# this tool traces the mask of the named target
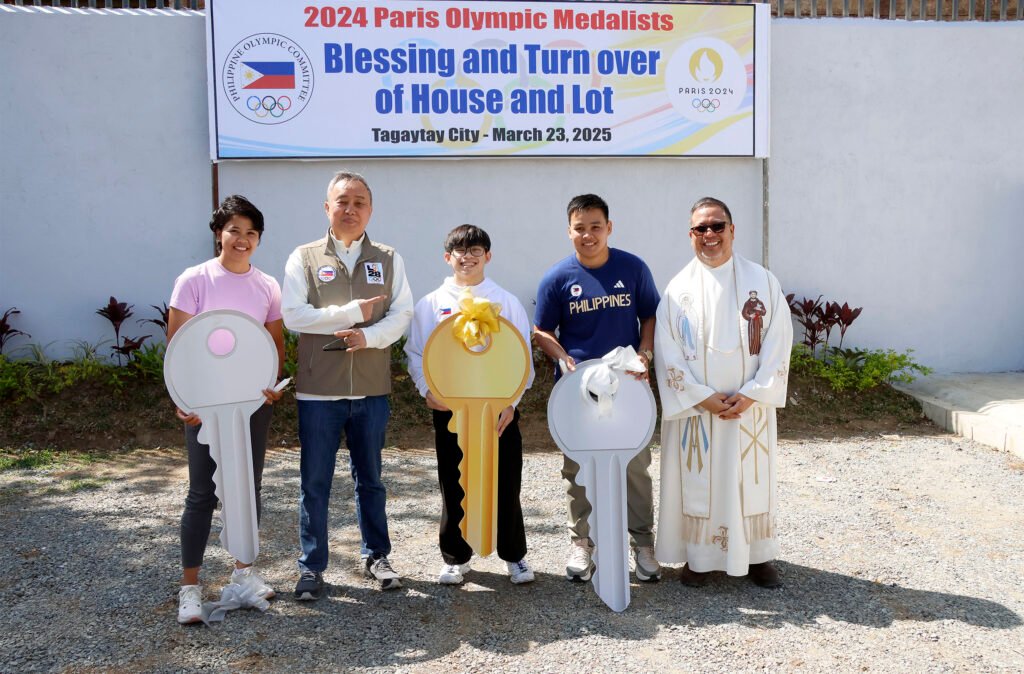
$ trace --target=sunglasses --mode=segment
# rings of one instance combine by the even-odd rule
[[[709,224],[691,227],[689,232],[700,235],[704,235],[709,229],[715,233],[722,233],[729,224],[725,222],[717,222]]]

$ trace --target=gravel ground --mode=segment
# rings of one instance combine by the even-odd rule
[[[326,574],[332,596],[313,603],[296,603],[290,596],[296,573],[298,453],[293,450],[274,451],[267,461],[261,567],[280,594],[268,612],[234,611],[219,625],[179,627],[175,622],[178,557],[177,522],[186,487],[181,450],[140,452],[92,465],[0,473],[0,599],[0,672],[270,671],[533,672],[712,671],[1024,671],[1024,508],[1024,465],[1008,456],[954,436],[784,442],[779,453],[783,589],[763,591],[744,579],[719,576],[703,589],[684,588],[671,568],[659,584],[632,584],[632,603],[622,615],[610,612],[587,585],[570,584],[562,577],[566,545],[559,454],[527,455],[523,495],[530,551],[538,582],[512,587],[498,559],[477,560],[463,587],[437,585],[436,523],[440,500],[430,452],[386,452],[394,564],[405,579],[405,589],[383,594],[360,577],[350,478],[339,471],[331,507],[332,563]],[[214,538],[204,568],[208,599],[226,582],[230,560]]]

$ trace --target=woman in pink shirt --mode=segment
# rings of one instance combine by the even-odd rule
[[[260,241],[264,226],[263,214],[243,196],[233,195],[226,198],[213,214],[209,225],[215,236],[215,258],[185,270],[176,280],[170,303],[167,337],[169,341],[188,320],[199,313],[219,309],[241,310],[266,326],[277,346],[280,378],[284,360],[284,345],[280,287],[276,280],[250,264],[250,259]],[[211,527],[212,515],[217,502],[213,477],[216,466],[209,453],[209,446],[198,442],[200,418],[176,408],[177,417],[184,421],[189,467],[189,489],[181,522],[181,540],[183,573],[179,595],[178,623],[192,623],[202,620],[202,587],[199,583],[199,573]],[[267,437],[272,414],[272,403],[281,398],[281,393],[268,389],[264,391],[267,401],[250,419],[255,496],[258,518],[261,511],[261,485]],[[266,599],[274,597],[274,591],[252,567],[237,561],[230,581],[252,588],[256,594]]]

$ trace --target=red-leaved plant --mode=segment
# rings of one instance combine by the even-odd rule
[[[97,310],[96,313],[108,319],[112,324],[115,334],[115,343],[112,350],[118,354],[118,365],[122,364],[121,357],[122,353],[119,345],[121,341],[120,334],[120,329],[125,320],[133,315],[133,310],[134,305],[130,305],[124,302],[118,302],[115,297],[110,296],[108,305]]]
[[[137,321],[140,324],[150,323],[160,328],[166,336],[169,319],[169,308],[166,302],[161,305],[163,306],[149,305],[159,313],[160,317],[159,319],[141,319]]]
[[[135,353],[140,350],[144,341],[150,337],[150,335],[146,335],[136,339],[132,339],[124,336],[122,345],[112,347],[112,350],[117,353],[120,361],[120,356],[123,355],[130,360],[133,358]]]
[[[840,329],[840,350],[847,330],[861,313],[863,308],[852,308],[845,302],[841,305],[837,302],[823,302],[820,294],[816,299],[802,298],[796,301],[795,294],[787,294],[786,299],[793,315],[804,330],[803,342],[814,354],[819,345],[823,345],[827,351],[832,329],[838,325]]]
[[[10,338],[18,336],[32,337],[28,333],[15,329],[11,326],[8,320],[11,316],[22,313],[17,308],[13,307],[4,312],[3,316],[0,320],[0,353],[2,353],[4,346]]]

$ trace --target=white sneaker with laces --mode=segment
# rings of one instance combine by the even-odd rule
[[[231,575],[230,582],[252,590],[256,596],[268,600],[273,598],[276,594],[273,588],[267,584],[263,577],[255,571],[254,566],[250,566],[241,569],[235,568]]]
[[[579,582],[584,582],[589,581],[594,569],[594,565],[592,559],[592,548],[586,540],[578,542],[574,542],[571,546],[571,551],[566,564],[566,576],[570,581]]]
[[[179,605],[177,618],[177,622],[181,624],[186,624],[200,622],[202,619],[202,585],[186,585],[180,587],[179,594]]]
[[[507,568],[512,584],[523,584],[533,582],[535,579],[534,573],[524,558],[516,562],[506,562]]]
[[[439,573],[438,582],[445,585],[457,585],[462,583],[464,579],[463,575],[471,569],[471,564],[468,562],[464,564],[443,564]]]

